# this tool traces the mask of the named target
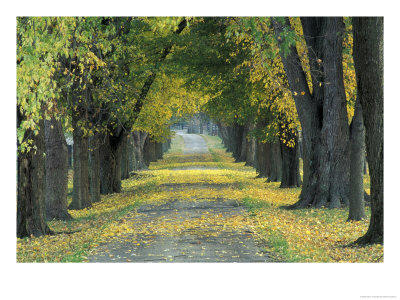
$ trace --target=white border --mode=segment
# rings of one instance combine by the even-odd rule
[[[398,161],[397,123],[399,108],[398,83],[393,80],[398,80],[398,25],[395,5],[374,1],[248,1],[188,1],[128,1],[68,1],[58,2],[54,1],[19,1],[2,3],[1,84],[2,117],[1,178],[2,193],[1,244],[2,277],[0,294],[6,295],[7,299],[85,299],[296,299],[360,299],[361,295],[371,296],[400,295],[398,285],[398,258],[399,254],[398,233],[399,196]],[[180,16],[185,15],[207,16],[298,15],[361,15],[385,16],[385,180],[385,262],[381,264],[96,264],[15,264],[15,241],[15,108],[16,73],[15,66],[15,17],[25,15],[136,15]]]

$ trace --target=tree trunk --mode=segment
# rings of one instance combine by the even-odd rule
[[[364,156],[364,144],[365,136],[361,105],[359,102],[359,97],[357,97],[353,119],[350,128],[350,132],[351,136],[350,141],[350,175],[349,198],[349,213],[348,220],[360,220],[366,217],[365,213],[364,196],[363,176]]]
[[[106,194],[117,193],[121,192],[121,167],[122,147],[123,141],[125,134],[122,128],[116,128],[112,135],[108,134],[103,134],[100,141],[100,158],[101,162],[100,169],[100,176],[101,182],[100,186],[101,194]]]
[[[113,193],[112,185],[113,186],[112,182],[114,177],[113,173],[115,172],[115,162],[116,164],[115,158],[112,152],[108,134],[101,134],[99,144],[100,142],[99,150],[100,162],[100,192],[104,195]]]
[[[133,172],[131,171],[135,170],[136,162],[134,145],[133,140],[133,133],[130,133],[128,136],[128,144],[127,148],[128,154],[128,173]]]
[[[155,142],[155,155],[157,160],[163,158],[163,143],[157,142]]]
[[[125,134],[121,132],[122,136],[114,138],[115,137],[110,137],[111,139],[110,140],[111,148],[114,154],[115,162],[115,169],[113,173],[114,176],[112,182],[113,182],[112,187],[113,194],[114,193],[120,193],[122,189],[121,175],[122,153],[122,146]]]
[[[227,142],[229,141],[228,135],[228,131],[226,127],[219,123],[217,125],[219,129],[219,131],[221,135],[222,142],[225,147],[227,152],[231,152],[230,145],[231,144]]]
[[[96,133],[91,137],[89,139],[90,148],[89,155],[89,161],[90,169],[89,167],[90,187],[90,194],[92,203],[99,202],[101,201],[100,194],[100,154],[99,150],[100,144],[100,133]]]
[[[256,150],[257,156],[257,167],[256,169],[258,173],[258,178],[266,178],[268,175],[269,170],[268,172],[270,166],[268,165],[269,159],[268,161],[269,155],[267,155],[267,143],[262,143],[261,141],[257,141],[257,152]]]
[[[123,180],[129,178],[129,167],[128,140],[128,134],[125,134],[121,143],[121,179]]]
[[[308,52],[310,67],[312,71],[312,95],[311,93],[295,46],[290,46],[288,55],[281,55],[291,91],[292,91],[303,132],[304,141],[303,178],[303,186],[299,201],[288,208],[319,207],[325,206],[333,208],[348,204],[349,167],[348,129],[346,103],[343,80],[342,61],[342,35],[343,25],[342,18],[332,18],[302,18],[303,31],[309,51]],[[283,31],[283,26],[273,19],[273,23],[278,38]],[[278,43],[282,46],[283,41],[278,39]],[[286,18],[286,26],[290,26],[288,21]]]
[[[139,170],[148,169],[148,168],[145,162],[143,153],[144,145],[145,142],[147,137],[147,132],[143,132],[135,131],[133,133],[133,140],[135,155],[136,161],[135,170]]]
[[[299,163],[299,155],[297,137],[293,136],[295,140],[295,147],[289,147],[284,143],[280,140],[280,144],[282,156],[282,178],[280,188],[292,188],[300,186]]]
[[[383,17],[353,17],[353,24],[354,48],[354,59],[358,91],[358,95],[361,103],[365,128],[366,146],[371,182],[371,219],[367,233],[356,241],[357,244],[383,243],[383,225],[384,221],[383,210],[383,116]]]
[[[147,168],[149,167],[151,160],[151,155],[149,150],[150,146],[149,147],[150,141],[150,139],[148,135],[147,135],[145,139],[142,152],[143,152],[143,156],[144,162],[145,163]]]
[[[72,218],[67,209],[68,177],[68,153],[67,144],[63,132],[61,122],[53,117],[50,121],[45,120],[45,134],[46,156],[45,162],[46,166],[46,191],[45,195],[46,211],[46,216],[48,220],[56,219],[59,220],[69,220]]]
[[[269,170],[268,168],[267,171],[268,182],[280,182],[282,179],[282,154],[280,144],[279,142],[276,142],[272,143],[267,143],[267,147],[269,148],[267,151],[267,155],[269,155],[269,157],[267,157],[267,166],[269,166]]]
[[[244,131],[244,126],[235,124],[232,128],[232,135],[231,139],[232,139],[234,149],[233,152],[233,157],[235,158],[235,162],[239,162],[244,160],[241,160],[242,146]]]
[[[18,152],[17,163],[17,215],[17,237],[21,238],[25,237],[46,235],[52,233],[46,222],[45,199],[45,165],[44,150],[45,146],[44,137],[44,124],[42,120],[39,123],[40,130],[36,136],[29,128],[24,135],[33,140],[33,144],[36,148],[24,153]],[[22,121],[22,117],[17,106],[17,126],[19,127]]]
[[[79,116],[74,115],[72,119],[72,125],[74,129],[73,134],[73,142],[74,140],[73,149],[73,172],[74,170],[73,179],[73,188],[72,201],[70,205],[69,204],[69,209],[83,209],[91,206],[91,201],[89,191],[89,175],[88,173],[89,169],[88,160],[89,153],[88,142],[88,136],[84,134],[80,124],[77,124],[80,120]]]
[[[243,126],[243,131],[240,143],[241,143],[240,150],[240,155],[237,161],[240,162],[244,162],[246,161],[246,157],[248,146],[247,133],[248,135],[248,126],[246,125],[247,126]]]
[[[255,156],[256,158],[256,141],[254,137],[250,137],[250,139],[248,142],[246,150],[246,166],[250,166],[255,167],[256,165],[255,160],[256,162]]]
[[[249,133],[253,133],[255,126],[253,120],[250,120],[247,125],[247,134],[246,134],[248,139],[247,144],[245,158],[246,156],[246,161],[245,165],[248,166],[256,167],[256,139]]]
[[[155,142],[147,136],[144,146],[143,151],[144,155],[144,159],[147,166],[150,166],[150,163],[156,161]]]

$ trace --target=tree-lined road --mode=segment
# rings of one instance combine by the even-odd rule
[[[120,221],[125,226],[132,228],[150,228],[154,231],[143,234],[127,236],[116,239],[109,243],[101,245],[93,256],[88,257],[89,262],[272,262],[271,257],[255,239],[250,228],[229,226],[229,224],[240,218],[247,216],[247,209],[234,201],[227,198],[223,199],[191,199],[177,200],[172,197],[163,204],[159,205],[151,204],[143,205],[133,212],[129,214]],[[186,134],[180,131],[176,133],[184,138],[184,147],[183,151],[188,159],[208,152],[207,144],[201,136],[194,134]],[[193,189],[208,189],[207,185],[200,182],[192,185],[173,184],[158,187],[162,190]],[[195,168],[207,172],[206,168]]]

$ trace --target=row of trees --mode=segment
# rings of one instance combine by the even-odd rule
[[[163,142],[169,135],[168,125],[171,118],[193,113],[200,109],[216,122],[224,142],[236,159],[256,167],[260,176],[272,181],[281,181],[281,187],[303,187],[299,201],[289,208],[350,206],[349,219],[365,218],[363,180],[364,138],[371,177],[371,220],[369,232],[358,243],[383,242],[383,18],[95,18],[18,18],[17,60],[18,212],[18,236],[47,234],[43,199],[55,199],[54,191],[43,188],[39,178],[45,174],[48,184],[56,187],[66,183],[66,175],[53,176],[54,172],[63,168],[64,159],[57,159],[65,146],[62,133],[69,130],[73,132],[74,146],[74,192],[70,208],[79,209],[89,206],[91,201],[98,201],[100,193],[120,192],[121,170],[127,170],[128,153],[136,153],[138,168],[144,168],[143,152],[149,141]],[[303,157],[303,183],[299,178],[299,156]],[[48,213],[50,217],[67,217],[68,213],[65,204],[60,215]],[[131,146],[135,151],[124,151]]]
[[[371,220],[368,232],[358,243],[383,243],[383,237],[383,135],[383,18],[251,18],[208,18],[193,29],[184,44],[194,43],[202,47],[185,47],[176,59],[186,73],[189,82],[211,97],[203,108],[219,125],[222,139],[237,161],[243,161],[257,168],[260,177],[267,177],[269,181],[281,181],[281,187],[303,186],[299,201],[286,208],[291,209],[315,207],[335,208],[349,205],[349,220],[365,219],[363,176],[366,156],[371,176]],[[303,157],[303,183],[300,182],[299,156]],[[189,57],[196,57],[189,62]]]
[[[100,200],[100,194],[121,192],[121,179],[129,177],[129,171],[146,168],[150,162],[160,158],[168,147],[170,134],[168,125],[172,114],[179,115],[191,110],[195,107],[183,90],[173,89],[174,80],[165,75],[162,65],[174,45],[174,39],[187,27],[187,20],[183,18],[160,19],[155,18],[17,18],[17,128],[18,150],[17,233],[17,237],[34,236],[52,233],[45,221],[49,219],[70,219],[68,209],[83,209]],[[64,133],[73,131],[73,184],[72,201],[67,208],[67,149]]]

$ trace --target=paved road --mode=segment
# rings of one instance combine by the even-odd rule
[[[185,202],[172,200],[166,204],[159,206],[145,205],[138,209],[139,215],[132,214],[122,219],[124,223],[139,229],[146,225],[159,231],[150,233],[145,229],[139,236],[127,235],[122,238],[100,246],[96,255],[89,257],[89,262],[272,262],[267,253],[262,251],[262,245],[257,244],[250,229],[236,229],[231,226],[224,227],[223,223],[229,224],[229,220],[242,217],[247,210],[233,201],[222,200],[216,201]]]
[[[226,199],[196,199],[189,201],[179,201],[172,198],[162,205],[144,205],[120,220],[121,224],[130,228],[135,228],[139,234],[126,234],[98,247],[95,254],[88,257],[88,262],[273,262],[272,258],[255,239],[250,228],[236,221],[247,217],[247,209],[235,201],[229,199],[229,195],[226,195]],[[177,133],[184,138],[185,146],[184,152],[189,158],[195,154],[208,153],[207,144],[201,136],[193,134]],[[208,189],[208,185],[200,183],[190,185],[176,184],[164,184],[158,188],[162,189]],[[211,188],[223,188],[216,184]]]
[[[203,138],[199,135],[195,134],[188,134],[181,131],[177,131],[177,134],[183,137],[184,141],[184,154],[200,154],[209,153],[208,149],[207,144]]]

